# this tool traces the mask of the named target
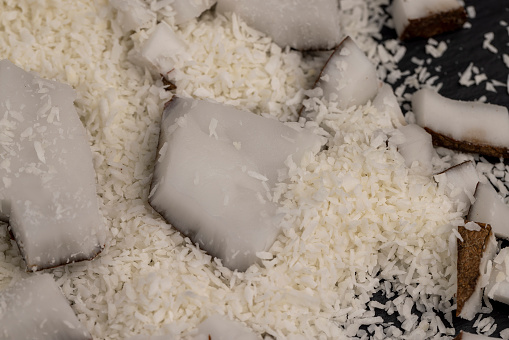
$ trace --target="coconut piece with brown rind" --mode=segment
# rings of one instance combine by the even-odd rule
[[[396,31],[401,40],[406,40],[419,37],[428,38],[446,32],[460,29],[467,20],[467,13],[461,4],[456,0],[395,0],[392,5],[392,14]]]
[[[476,313],[480,311],[482,294],[483,287],[487,284],[486,268],[489,260],[493,259],[497,248],[497,243],[490,225],[480,223],[468,222],[463,226],[459,226],[458,231],[462,238],[457,241],[457,306],[456,315],[465,319],[471,320],[475,317]]]
[[[11,340],[91,340],[92,336],[80,322],[52,277],[48,274],[33,275],[25,279],[18,281],[11,286],[0,292],[0,339]]]
[[[460,333],[453,339],[456,340],[484,340],[497,339],[495,338],[486,336],[479,334],[474,334],[462,331],[460,331]]]
[[[412,107],[415,114],[417,124],[423,127],[432,135],[434,145],[441,146],[466,152],[473,152],[495,157],[509,157],[509,114],[507,108],[497,105],[475,102],[456,101],[442,96],[430,89],[421,89],[412,96]]]

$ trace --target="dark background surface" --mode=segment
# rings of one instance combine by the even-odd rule
[[[436,59],[425,52],[425,47],[428,43],[428,39],[416,39],[404,42],[407,52],[403,58],[398,64],[399,70],[415,73],[417,65],[411,61],[413,57],[426,60],[431,58],[431,63],[426,65],[431,77],[436,75],[440,78],[436,83],[444,84],[438,92],[446,97],[459,100],[473,101],[485,96],[486,102],[504,106],[509,108],[509,95],[507,87],[496,87],[497,93],[486,91],[486,81],[467,87],[459,84],[460,74],[464,72],[471,62],[479,68],[480,73],[485,73],[489,81],[495,79],[505,84],[508,82],[509,68],[505,65],[502,55],[509,54],[509,0],[465,0],[465,7],[474,6],[476,13],[476,17],[467,19],[471,27],[433,37],[437,42],[445,41],[448,47],[444,54]],[[498,329],[490,337],[499,337],[499,332],[509,327],[509,306],[495,301],[490,301],[493,307],[493,313],[483,315],[483,317],[494,317]],[[457,333],[462,329],[476,334],[476,329],[472,327],[479,314],[471,322],[454,316],[453,323]],[[494,32],[494,40],[490,43],[498,49],[497,54],[483,48],[485,33]],[[382,31],[383,39],[397,39],[396,32],[392,29],[385,27]],[[401,323],[397,320],[397,313],[390,315],[379,313],[385,320],[399,327]],[[387,300],[381,292],[373,298],[383,303]],[[400,80],[391,86],[395,89],[403,82]],[[415,89],[407,88],[407,93],[411,94]],[[444,325],[450,327],[449,323],[443,318]],[[509,246],[509,242],[504,241],[502,246]],[[409,109],[407,101],[403,107]],[[502,25],[500,21],[505,21],[507,25]],[[509,160],[505,160],[505,164],[509,164]],[[494,163],[499,159],[492,159]]]

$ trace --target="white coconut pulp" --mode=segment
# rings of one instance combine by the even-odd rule
[[[218,0],[215,12],[222,13],[233,12],[245,21],[251,27],[271,36],[275,43],[283,47],[288,46],[296,49],[303,50],[332,49],[341,41],[341,32],[339,24],[339,12],[337,0],[280,0],[276,1],[266,0]]]
[[[412,98],[412,107],[419,125],[430,129],[437,133],[451,138],[457,141],[465,141],[477,144],[482,144],[508,148],[509,144],[509,114],[507,108],[497,105],[475,102],[456,101],[442,96],[430,89],[421,89],[414,94]]]
[[[265,118],[218,103],[174,97],[164,111],[159,144],[159,154],[155,169],[150,201],[151,205],[168,221],[208,252],[223,260],[224,266],[243,271],[257,260],[256,253],[268,250],[278,234],[277,202],[272,198],[272,189],[282,177],[277,175],[286,168],[285,163],[289,158],[298,164],[308,152],[317,153],[324,142],[322,138],[307,131],[296,130],[275,120]]]
[[[509,239],[509,206],[505,204],[492,185],[484,183],[478,183],[474,196],[475,200],[474,204],[472,205],[468,214],[467,219],[478,222],[491,224],[494,234],[498,237]]]
[[[9,222],[11,229],[28,267],[32,270],[51,267],[79,260],[92,258],[100,252],[105,243],[105,227],[98,208],[95,184],[95,173],[92,163],[92,156],[86,132],[80,121],[73,104],[75,93],[69,86],[40,78],[17,67],[9,61],[3,59],[0,63],[0,122],[2,126],[0,148],[0,184],[1,217]]]
[[[91,336],[75,315],[71,307],[61,292],[57,284],[49,274],[33,275],[16,283],[0,292],[0,339],[11,340],[92,340]]]

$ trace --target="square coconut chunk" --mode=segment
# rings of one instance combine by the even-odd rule
[[[432,172],[432,160],[435,155],[435,151],[433,147],[431,135],[418,125],[414,124],[407,124],[409,125],[400,126],[394,135],[389,140],[390,143],[396,145],[399,152],[403,157],[405,161],[405,165],[409,168],[425,176],[430,176]]]
[[[216,2],[215,0],[174,0],[171,4],[172,9],[175,11],[175,24],[179,25],[200,16],[202,13],[212,7]]]
[[[277,204],[272,197],[272,190],[279,180],[279,172],[286,168],[285,163],[290,156],[294,162],[299,163],[306,153],[317,153],[325,142],[324,138],[305,130],[297,130],[275,120],[266,118],[219,103],[174,97],[164,110],[158,152],[149,202],[166,220],[210,254],[221,259],[226,267],[243,271],[257,261],[256,252],[268,251],[279,232],[278,225]]]
[[[0,292],[0,338],[7,340],[92,340],[92,336],[80,322],[52,277],[48,274],[34,275],[15,283],[11,286]]]
[[[5,59],[0,64],[0,125],[4,127],[0,132],[0,177],[0,202],[2,219],[8,220],[13,235],[29,270],[37,270],[94,258],[104,247],[106,231],[98,206],[95,175],[87,134],[74,107],[75,92],[67,85],[44,79],[25,71]]]
[[[403,40],[419,37],[427,38],[445,32],[455,30],[461,28],[466,21],[467,17],[466,12],[461,3],[457,0],[394,0],[392,6],[392,14],[396,31],[400,39]]]

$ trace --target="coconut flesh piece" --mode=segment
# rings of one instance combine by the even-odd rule
[[[52,277],[48,274],[34,275],[17,282],[0,292],[0,339],[25,340],[91,340],[92,336],[80,322]]]
[[[67,85],[44,79],[25,71],[6,60],[1,60],[0,65],[0,127],[0,195],[2,219],[7,220],[29,270],[37,270],[93,258],[103,249],[106,232],[97,202],[95,175],[87,134],[74,107],[75,92]]]
[[[463,226],[458,227],[458,231],[462,239],[457,240],[457,308],[456,315],[468,320],[472,320],[481,308],[482,290],[487,285],[489,278],[489,273],[486,272],[488,261],[494,258],[497,248],[497,243],[490,225],[481,223],[468,222]]]
[[[169,79],[176,63],[179,60],[189,60],[191,58],[187,52],[187,45],[181,38],[177,36],[171,27],[163,21],[158,24],[150,34],[149,38],[144,41],[133,49],[128,53],[129,59],[136,64],[147,68],[154,76],[162,75]]]
[[[472,152],[497,157],[509,157],[509,115],[506,107],[478,102],[467,102],[448,99],[429,89],[421,89],[412,96],[412,105],[416,118],[417,124],[425,128],[433,137],[433,144],[466,152]]]
[[[396,31],[400,39],[403,40],[419,37],[427,38],[445,32],[455,30],[461,28],[466,21],[467,17],[466,12],[461,3],[457,0],[394,0],[392,6],[392,15]]]
[[[211,8],[216,2],[211,0],[174,0],[171,4],[172,9],[175,11],[175,17],[174,15],[175,24],[179,25],[186,22],[191,20],[201,15],[205,11]]]
[[[496,338],[490,337],[478,334],[474,334],[462,331],[460,331],[460,333],[452,340],[483,340],[498,339]]]
[[[145,28],[149,28],[155,23],[157,18],[155,13],[148,7],[146,3],[141,0],[110,0],[109,2],[112,7],[116,9],[117,12],[115,20],[125,35],[132,31],[136,31]]]
[[[408,168],[413,169],[425,176],[430,176],[432,172],[432,159],[435,155],[435,151],[432,144],[432,139],[431,135],[418,125],[414,124],[408,124],[397,129],[398,134],[393,135],[389,140],[389,143],[396,145],[399,153],[402,155],[405,160],[405,164]]]
[[[458,205],[457,209],[462,211],[465,216],[467,214],[472,204],[475,200],[474,195],[476,188],[479,182],[479,177],[475,165],[472,161],[466,161],[454,166],[434,176],[435,180],[441,188],[442,187],[447,196]],[[485,221],[480,221],[476,219],[469,219],[472,220],[482,222],[487,222]]]
[[[306,152],[319,152],[326,139],[303,130],[297,130],[277,121],[213,102],[174,97],[164,110],[161,128],[158,159],[156,163],[149,202],[166,220],[210,254],[223,260],[224,266],[243,271],[257,260],[256,252],[268,251],[278,234],[278,223],[280,216],[276,215],[277,204],[271,200],[271,189],[279,182],[278,171],[285,168],[285,162],[290,155],[298,165]]]
[[[393,117],[392,121],[395,126],[407,125],[406,121],[403,114],[393,90],[391,86],[385,83],[379,88],[372,104],[376,108],[378,112],[388,112]]]
[[[209,317],[199,325],[197,329],[198,333],[192,338],[195,340],[207,340],[211,339],[218,340],[232,340],[236,339],[251,340],[262,340],[261,336],[257,334],[249,328],[238,322],[230,320],[223,316],[218,315],[214,315]]]
[[[346,109],[352,106],[363,105],[375,97],[381,84],[376,73],[376,68],[350,37],[346,37],[342,42],[334,51],[326,63],[315,83],[312,93],[319,93],[320,97],[328,103],[336,103],[340,109]],[[382,107],[383,102],[385,106],[385,98],[390,98],[386,91],[379,99],[377,103],[378,107]],[[309,119],[315,119],[316,112],[308,111],[300,113]]]
[[[492,226],[494,234],[498,237],[506,239],[509,239],[509,226],[507,222],[509,219],[509,206],[503,202],[502,198],[490,184],[479,183],[474,194],[475,202],[471,207],[467,217],[467,219],[478,222],[487,223]]]
[[[490,278],[489,283],[485,290],[486,295],[491,299],[504,303],[509,304],[509,248],[503,248],[499,253],[493,261],[493,267]]]
[[[288,46],[298,50],[328,50],[334,48],[341,40],[338,0],[280,0],[276,1],[268,0],[218,0],[215,12],[220,13],[234,12],[251,27],[272,37],[275,43],[282,47]]]

